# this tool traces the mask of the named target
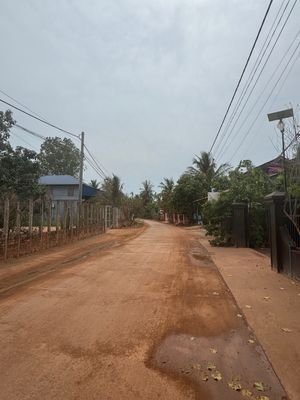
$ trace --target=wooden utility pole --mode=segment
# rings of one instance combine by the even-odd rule
[[[83,176],[84,158],[84,132],[82,132],[81,135],[81,147],[80,160],[80,164],[79,183],[79,200],[80,204],[82,202],[83,184]]]

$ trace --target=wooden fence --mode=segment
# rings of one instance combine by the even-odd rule
[[[44,201],[40,199],[34,201],[32,200],[21,201],[9,198],[0,201],[0,260],[5,260],[9,258],[18,257],[45,249],[82,239],[94,235],[104,233],[107,228],[119,227],[119,218],[121,214],[119,209],[113,208],[109,206],[100,206],[94,203],[85,202],[81,203],[74,201]]]

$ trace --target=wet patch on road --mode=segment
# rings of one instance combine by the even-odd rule
[[[226,334],[215,337],[190,336],[184,333],[173,333],[166,336],[155,350],[151,356],[152,367],[171,377],[186,381],[194,387],[197,399],[220,399],[225,400],[244,399],[257,400],[261,399],[280,400],[287,399],[285,392],[273,370],[262,349],[246,326],[238,331],[233,330]]]

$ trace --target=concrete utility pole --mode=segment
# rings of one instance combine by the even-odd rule
[[[79,202],[82,203],[83,184],[83,175],[84,157],[84,132],[81,132],[81,147],[80,160],[80,164],[79,183]]]

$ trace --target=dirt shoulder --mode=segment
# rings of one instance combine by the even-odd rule
[[[220,248],[210,246],[203,230],[201,229],[199,242],[205,247],[215,263],[245,316],[247,320],[265,351],[277,374],[286,389],[291,400],[299,400],[300,396],[300,288],[300,283],[292,280],[285,276],[277,273],[271,269],[269,257],[251,249],[237,248]]]
[[[27,284],[33,281],[40,279],[48,275],[64,268],[69,268],[83,261],[88,257],[94,255],[98,255],[105,250],[122,245],[141,234],[147,228],[146,224],[135,227],[110,230],[103,234],[96,235],[92,237],[64,245],[51,248],[44,251],[16,259],[11,259],[6,262],[0,263],[0,297],[9,295],[21,289]]]

